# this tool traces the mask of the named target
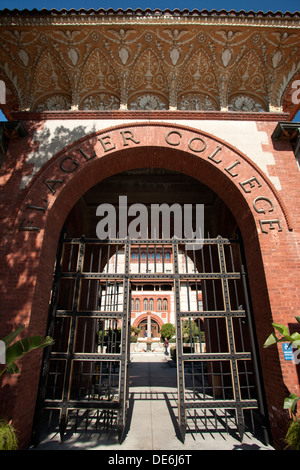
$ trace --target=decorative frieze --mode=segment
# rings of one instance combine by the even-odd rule
[[[297,111],[297,103],[287,103],[286,97],[293,81],[299,72],[300,57],[299,46],[299,18],[272,18],[265,14],[262,18],[239,15],[192,15],[182,14],[124,15],[112,12],[108,15],[76,14],[72,15],[48,14],[17,15],[15,24],[11,15],[3,16],[0,11],[0,79],[4,80],[13,96],[3,110],[8,116],[17,107],[22,111],[35,111],[59,109],[115,110],[120,109],[143,110],[190,110],[281,111],[287,109],[292,116]],[[49,17],[52,21],[51,28],[48,24]],[[259,25],[253,26],[254,18]],[[242,19],[245,24],[236,24]]]
[[[261,104],[256,101],[252,98],[248,96],[242,95],[241,95],[232,99],[230,103],[229,104],[229,110],[233,111],[248,112],[262,112],[266,111]]]

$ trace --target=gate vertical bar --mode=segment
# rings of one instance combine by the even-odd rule
[[[232,317],[230,314],[227,318],[227,322],[229,345],[229,350],[231,357],[231,362],[232,378],[233,382],[236,406],[236,415],[237,427],[241,440],[242,440],[245,428],[243,416],[243,411],[241,401],[241,396],[239,382],[238,369],[237,358],[236,360],[234,337],[232,321]],[[231,308],[230,304],[227,279],[228,280],[226,268],[224,248],[224,244],[222,242],[222,238],[218,236],[218,242],[220,261],[221,270],[223,287],[223,291],[225,306],[225,311],[230,312]]]
[[[182,355],[183,348],[182,347],[183,340],[182,339],[181,319],[180,314],[180,281],[179,277],[178,254],[178,243],[175,239],[172,241],[173,247],[174,271],[175,304],[176,332],[176,343],[177,377],[178,399],[178,416],[180,436],[183,443],[185,441],[186,427],[186,413],[184,403],[184,395],[185,391],[184,380],[184,367]]]
[[[39,387],[39,394],[36,407],[33,428],[32,436],[31,440],[34,445],[38,445],[40,438],[40,432],[43,403],[46,393],[46,384],[49,367],[51,348],[49,347],[44,350],[40,382]],[[57,305],[60,280],[62,256],[64,243],[65,233],[62,231],[59,241],[56,258],[56,262],[53,283],[52,296],[49,310],[47,330],[47,336],[53,336],[55,318]]]
[[[82,269],[84,252],[85,236],[80,237],[77,269],[75,279],[75,287],[71,320],[69,341],[68,348],[66,369],[62,400],[61,407],[59,426],[61,441],[63,440],[64,434],[67,426],[68,416],[68,407],[67,405],[71,380],[71,374],[73,361],[74,347],[75,336],[77,316],[76,315],[78,308],[79,293],[80,285],[80,281],[82,273]]]
[[[130,316],[130,306],[131,302],[130,295],[129,277],[130,267],[130,241],[128,237],[125,244],[125,272],[123,289],[124,293],[123,298],[122,331],[121,355],[120,368],[120,407],[118,415],[118,435],[120,444],[123,441],[125,432],[126,416],[129,385],[128,375],[129,361],[129,338]]]
[[[256,351],[256,346],[254,337],[254,333],[250,307],[250,304],[248,295],[247,276],[244,265],[242,263],[241,268],[241,275],[242,281],[245,300],[245,306],[246,314],[249,326],[250,338],[252,352],[252,356],[256,386],[258,401],[259,412],[260,412],[262,419],[262,423],[261,423],[264,442],[267,445],[269,445],[269,439],[268,432],[266,426],[266,412],[265,414],[263,395],[261,386],[260,373],[259,369],[257,356]]]

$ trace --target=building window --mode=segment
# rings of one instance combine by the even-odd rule
[[[148,299],[144,299],[143,304],[143,310],[148,310]]]
[[[140,310],[140,301],[141,300],[137,299],[135,301],[135,310],[138,311]]]
[[[154,302],[152,298],[150,299],[149,300],[149,310],[154,310]]]
[[[164,311],[168,310],[168,300],[167,299],[163,299],[163,309]]]
[[[160,311],[162,310],[162,300],[159,298],[157,301],[157,310]]]

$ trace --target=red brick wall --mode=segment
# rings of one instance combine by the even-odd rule
[[[1,285],[0,338],[13,328],[25,322],[27,334],[45,334],[54,262],[59,235],[64,221],[76,201],[91,187],[106,177],[132,168],[153,166],[179,171],[200,180],[214,190],[228,206],[235,217],[243,237],[263,376],[274,441],[278,447],[287,423],[287,413],[282,410],[283,399],[290,392],[299,393],[299,382],[294,363],[284,361],[280,348],[263,349],[263,343],[272,330],[271,322],[293,323],[295,315],[299,314],[299,294],[297,277],[299,265],[299,174],[293,153],[288,144],[273,144],[270,137],[265,150],[274,154],[276,164],[269,172],[279,177],[283,189],[278,193],[267,178],[248,158],[226,143],[188,128],[164,123],[148,123],[116,127],[82,139],[54,156],[33,179],[26,191],[19,188],[21,177],[31,172],[31,168],[26,162],[27,155],[35,146],[31,139],[34,127],[41,127],[42,123],[26,122],[29,132],[29,138],[12,140],[0,175],[1,191],[1,266],[0,273]],[[15,426],[20,429],[20,441],[23,446],[29,441],[38,387],[41,359],[41,352],[29,354],[22,362],[22,371],[20,375],[11,379],[6,376],[2,381],[0,413],[12,418]],[[256,211],[253,206],[255,198],[260,196],[267,198],[273,205],[274,211],[263,214]],[[263,130],[270,136],[276,123],[270,122],[258,122],[259,130]],[[48,200],[47,211],[26,208],[28,204],[44,207],[44,199]],[[40,227],[39,231],[18,230],[23,219],[23,228],[28,227],[30,220],[33,227]],[[271,219],[276,221],[270,231],[270,223],[260,224]],[[51,189],[45,185],[45,179],[52,180]],[[268,212],[270,205],[260,200],[264,206]],[[86,157],[80,152],[79,147],[85,152]],[[223,149],[214,154],[219,146]]]

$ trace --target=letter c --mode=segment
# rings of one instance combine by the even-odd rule
[[[177,146],[180,144],[180,140],[179,142],[170,142],[168,139],[171,134],[177,134],[180,138],[180,139],[182,138],[182,134],[178,131],[172,130],[174,131],[171,131],[166,135],[165,140],[167,143],[168,144],[173,146]]]

